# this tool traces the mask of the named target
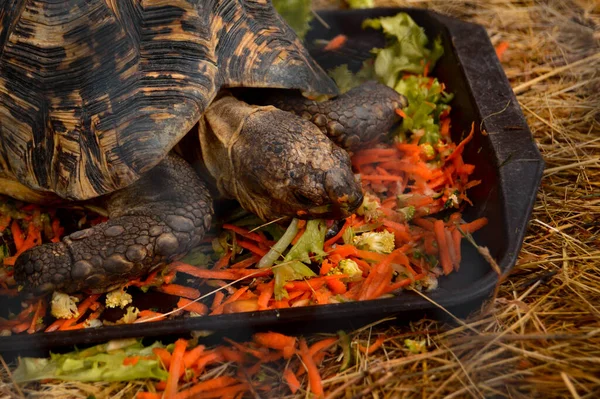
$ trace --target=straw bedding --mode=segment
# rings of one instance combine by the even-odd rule
[[[463,1],[375,0],[375,5],[425,7],[485,26],[494,45],[507,41],[509,47],[503,55],[502,63],[547,165],[525,241],[516,268],[499,286],[495,298],[467,320],[457,320],[450,326],[426,319],[404,327],[372,325],[351,333],[352,342],[371,340],[378,334],[386,334],[384,348],[366,357],[356,349],[357,361],[354,367],[339,374],[339,352],[326,358],[321,368],[327,398],[428,398],[499,397],[522,398],[600,398],[600,4],[593,0],[517,1],[513,0]],[[49,383],[18,388],[11,384],[8,368],[4,367],[0,397],[63,397],[129,398],[150,382],[122,384]],[[340,1],[314,0],[315,9],[340,6]],[[423,343],[421,352],[408,349],[406,339]],[[272,378],[274,386],[280,384],[276,370],[266,370],[266,378]],[[308,395],[302,390],[292,397],[303,398]]]

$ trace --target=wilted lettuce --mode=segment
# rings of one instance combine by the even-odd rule
[[[317,259],[322,258],[325,254],[323,247],[327,228],[324,220],[308,220],[305,231],[295,245],[289,251],[281,264],[277,265],[273,268],[274,278],[275,279],[274,292],[276,299],[280,299],[287,296],[287,292],[284,287],[288,281],[299,280],[316,275],[306,264],[311,264],[311,254]]]
[[[137,342],[132,345],[111,352],[108,344],[99,345],[82,351],[75,351],[64,354],[51,354],[50,358],[21,358],[19,365],[13,374],[16,382],[23,382],[47,379],[54,379],[90,382],[97,381],[110,382],[152,378],[150,379],[167,380],[168,373],[159,365],[159,360],[155,359],[152,351],[153,347],[163,347],[159,342],[144,348],[141,343]],[[134,364],[123,365],[125,358],[139,355],[139,360]]]
[[[404,108],[404,113],[408,116],[403,119],[401,128],[401,132],[413,131],[422,129],[424,133],[420,140],[420,144],[427,143],[437,143],[440,138],[439,116],[448,107],[447,103],[452,99],[452,95],[443,91],[443,87],[436,78],[430,83],[430,78],[411,75],[399,81],[394,89],[408,98],[408,107]]]
[[[440,37],[433,41],[432,49],[428,49],[428,38],[423,29],[416,24],[407,13],[400,13],[394,16],[368,19],[363,22],[363,28],[371,28],[383,31],[387,39],[386,48],[372,50],[376,55],[374,66],[375,72],[382,82],[393,88],[405,72],[417,74],[423,74],[426,63],[431,70],[443,53],[443,48]]]

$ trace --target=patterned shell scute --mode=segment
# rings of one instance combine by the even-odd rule
[[[0,175],[11,176],[34,190],[51,191],[66,199],[88,199],[125,187],[158,163],[198,120],[221,86],[274,87],[292,88],[327,93],[335,93],[335,88],[322,71],[306,53],[299,41],[266,1],[220,0],[6,0],[0,3]]]

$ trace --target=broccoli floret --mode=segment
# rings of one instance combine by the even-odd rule
[[[436,154],[436,152],[433,146],[429,143],[420,144],[421,150],[423,154],[427,160],[431,160],[435,158]]]
[[[339,262],[338,266],[341,273],[348,276],[348,280],[353,281],[360,280],[362,277],[362,271],[356,262],[350,259],[344,259]]]
[[[76,303],[80,300],[77,298],[69,295],[58,291],[54,291],[51,302],[51,313],[55,318],[60,319],[70,319],[75,317],[79,317],[79,314]]]
[[[366,192],[364,196],[363,202],[356,212],[359,215],[364,216],[366,222],[374,221],[379,219],[383,214],[380,208],[380,204],[379,199],[375,196]]]
[[[403,216],[405,221],[409,221],[413,219],[416,210],[414,206],[409,206],[399,209],[399,211]]]
[[[122,318],[117,321],[116,324],[131,324],[137,319],[140,312],[139,309],[133,306],[129,306],[126,311]]]
[[[118,307],[123,308],[132,302],[132,296],[128,293],[122,288],[115,290],[110,292],[106,294],[106,298],[105,303],[108,308],[113,308]]]
[[[361,249],[367,250],[380,253],[390,253],[394,250],[395,246],[394,238],[394,234],[385,230],[380,232],[367,232],[355,237],[354,242],[355,246]]]

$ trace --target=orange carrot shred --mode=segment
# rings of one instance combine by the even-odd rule
[[[309,351],[306,341],[302,337],[299,342],[299,350],[302,361],[306,369],[309,381],[311,391],[318,397],[322,397],[324,394],[324,392],[322,384],[322,380],[315,362]]]
[[[169,369],[169,374],[167,380],[167,384],[164,393],[164,399],[170,399],[174,398],[177,392],[178,388],[178,384],[181,370],[186,366],[183,363],[183,358],[187,345],[187,341],[183,339],[178,339],[175,343],[173,353],[171,357],[171,361]]]
[[[331,51],[336,50],[340,48],[345,44],[347,40],[347,36],[343,35],[344,34],[339,34],[329,41],[327,45],[322,49],[325,51]]]
[[[278,350],[282,350],[288,346],[294,346],[296,341],[296,337],[287,336],[283,334],[275,332],[260,332],[254,334],[253,337],[254,342],[264,347]]]
[[[163,286],[157,287],[158,291],[171,295],[178,296],[189,299],[195,299],[200,297],[200,292],[196,289],[192,287],[184,286],[176,284],[164,284]]]
[[[460,229],[465,233],[473,233],[478,230],[487,225],[488,221],[488,219],[484,217],[483,217],[472,221],[472,222],[460,225]]]
[[[452,261],[450,255],[445,233],[445,228],[443,220],[436,220],[434,223],[434,231],[436,239],[438,243],[438,248],[440,257],[440,261],[444,274],[448,275],[453,269]]]
[[[367,347],[365,347],[359,344],[358,349],[362,352],[366,354],[371,354],[381,347],[385,340],[385,337],[382,335],[378,336],[378,337],[375,342],[371,344]]]
[[[202,303],[198,302],[194,302],[185,298],[180,298],[177,304],[178,309],[179,308],[183,308],[183,310],[196,313],[202,315],[204,315],[208,314],[208,307]]]
[[[292,393],[294,394],[300,389],[301,385],[296,376],[291,370],[289,367],[286,367],[283,372],[283,377],[285,380]]]

